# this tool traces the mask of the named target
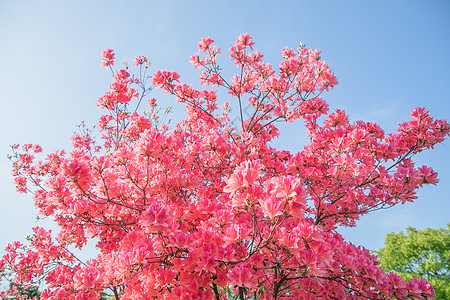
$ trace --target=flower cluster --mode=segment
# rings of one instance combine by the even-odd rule
[[[109,67],[114,65],[114,61],[115,55],[112,49],[107,49],[101,52],[101,56],[103,57],[102,64],[105,67]]]

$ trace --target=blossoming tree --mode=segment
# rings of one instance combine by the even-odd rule
[[[329,105],[319,96],[337,84],[336,78],[318,52],[302,46],[295,50],[282,49],[282,62],[275,68],[263,61],[263,55],[253,48],[254,42],[248,34],[240,35],[229,51],[238,71],[231,79],[224,77],[216,60],[221,51],[210,37],[199,41],[199,52],[191,57],[191,63],[200,70],[200,83],[206,87],[200,90],[180,81],[180,76],[175,71],[158,71],[149,78],[147,58],[141,56],[134,60],[139,75],[130,75],[128,67],[114,71],[114,54],[112,50],[103,51],[103,64],[113,72],[114,81],[97,105],[106,111],[97,123],[99,134],[97,141],[91,131],[83,130],[72,137],[74,147],[69,151],[58,151],[37,162],[34,156],[43,150],[37,145],[15,146],[12,156],[16,186],[20,192],[32,192],[40,215],[53,217],[60,229],[57,233],[36,226],[27,246],[18,242],[10,243],[0,263],[1,276],[13,282],[0,296],[26,298],[23,289],[41,283],[40,299],[98,299],[103,296],[118,299],[425,299],[434,298],[434,290],[427,281],[416,279],[405,281],[393,273],[386,274],[378,267],[379,261],[365,249],[346,242],[336,230],[339,226],[353,226],[360,216],[375,210],[414,201],[418,187],[437,183],[437,174],[429,166],[416,167],[411,159],[414,155],[443,141],[450,131],[450,125],[444,120],[434,120],[424,108],[413,109],[410,121],[400,124],[396,134],[385,134],[378,124],[359,121],[351,123],[343,110],[329,111]],[[148,112],[139,115],[138,107],[154,87],[164,90],[185,106],[187,117],[171,128],[162,121],[155,98],[150,98]],[[271,143],[278,135],[277,122],[290,122],[303,119],[310,141],[299,153],[277,150]],[[81,261],[70,250],[74,245],[81,249],[92,239],[97,242],[98,254],[89,261]],[[219,102],[218,89],[227,91],[230,102]],[[230,122],[232,106],[238,116],[238,122]]]

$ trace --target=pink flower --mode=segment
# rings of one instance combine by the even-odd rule
[[[299,179],[292,176],[284,176],[280,177],[276,177],[268,181],[267,187],[270,194],[278,198],[293,198],[299,195],[302,199],[302,202],[305,202],[305,193],[302,187]]]
[[[193,68],[200,68],[206,64],[206,59],[204,58],[200,59],[198,53],[194,54],[193,54],[190,59],[190,63],[195,67]]]
[[[324,276],[327,274],[326,270],[326,266],[319,260],[319,256],[311,251],[306,250],[300,253],[299,254],[301,263],[304,263],[308,268],[308,269],[313,275],[318,276]]]
[[[101,55],[103,58],[102,64],[104,67],[108,67],[114,65],[114,59],[115,55],[112,49],[107,49],[101,52]]]
[[[66,160],[62,165],[62,172],[76,183],[82,189],[86,189],[91,181],[91,177],[89,167],[86,161],[76,158],[71,160]]]
[[[227,229],[226,234],[227,232],[226,238],[225,238],[229,244],[237,242],[247,238],[249,235],[251,230],[247,228],[248,227],[244,225],[233,224]]]
[[[265,216],[271,219],[272,219],[276,216],[281,215],[283,214],[282,209],[283,211],[283,207],[286,202],[284,200],[280,200],[274,197],[268,197],[259,201],[260,204]]]
[[[21,193],[26,193],[28,189],[27,188],[27,181],[25,177],[16,177],[14,180],[14,182],[16,186],[16,190]]]
[[[118,80],[123,80],[129,78],[130,76],[129,72],[127,72],[127,71],[123,69],[119,69],[114,76],[115,79]]]
[[[169,242],[167,246],[185,249],[192,249],[192,248],[194,241],[192,235],[187,234],[180,232],[179,232],[172,234],[169,238]]]
[[[199,50],[205,52],[209,49],[210,45],[215,41],[209,37],[205,37],[203,38],[202,38],[198,45]]]
[[[261,165],[256,161],[250,161],[252,162],[244,161],[240,166],[236,168],[232,175],[229,178],[225,180],[226,184],[223,191],[227,193],[234,193],[241,188],[245,188],[255,183],[259,176],[259,170],[261,169]]]
[[[148,61],[146,57],[144,56],[139,56],[134,59],[133,60],[134,65],[137,65],[135,66],[141,65],[147,62]]]
[[[250,35],[246,33],[247,34],[243,34],[238,37],[235,43],[238,49],[238,51],[240,51],[244,49],[248,46],[249,47],[253,50],[252,46],[255,44]]]
[[[91,288],[95,286],[96,275],[94,270],[90,268],[83,268],[76,273],[73,279],[74,281],[75,287],[84,291]]]
[[[427,184],[431,183],[432,184],[437,184],[439,181],[439,179],[437,179],[437,172],[435,172],[432,168],[425,166],[423,166],[418,169],[422,178],[423,182]]]
[[[180,77],[176,72],[172,71],[158,71],[154,73],[152,80],[152,84],[159,88],[165,88],[169,93],[174,87],[174,81],[179,82],[179,80],[178,80]]]
[[[227,276],[230,281],[231,285],[236,286],[253,288],[257,286],[257,279],[250,266],[245,266],[245,265],[241,263],[233,268],[231,272],[227,274]]]
[[[156,285],[158,287],[163,287],[171,283],[174,279],[176,275],[175,273],[169,270],[167,270],[161,269],[163,270],[159,270],[152,273],[152,276],[154,276]]]
[[[139,222],[142,226],[147,227],[151,230],[163,231],[167,229],[169,225],[171,217],[170,216],[168,207],[161,203],[156,201],[154,201],[142,214]]]

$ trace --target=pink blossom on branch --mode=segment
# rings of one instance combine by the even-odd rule
[[[101,56],[103,57],[102,65],[105,67],[113,66],[114,65],[114,61],[115,55],[112,49],[107,49],[101,52]]]
[[[19,192],[32,192],[40,215],[53,217],[59,229],[56,234],[39,227],[34,228],[29,245],[11,242],[0,262],[0,279],[15,283],[0,294],[4,298],[25,298],[18,287],[43,286],[40,299],[97,299],[104,297],[119,299],[426,299],[434,298],[434,289],[426,281],[415,279],[406,282],[394,273],[385,274],[369,251],[346,241],[336,230],[339,226],[353,226],[360,216],[376,210],[414,201],[417,189],[424,185],[438,183],[437,174],[431,167],[415,165],[413,159],[417,153],[432,148],[449,136],[450,126],[445,120],[434,120],[425,108],[417,108],[411,114],[411,120],[400,124],[396,133],[386,134],[378,124],[361,121],[351,122],[343,110],[332,110],[322,97],[338,83],[336,77],[317,51],[301,46],[296,49],[282,49],[282,62],[275,67],[264,61],[251,36],[243,33],[230,48],[230,58],[239,70],[229,78],[224,78],[216,59],[222,52],[208,36],[199,42],[199,52],[191,56],[191,62],[198,70],[202,90],[183,82],[176,71],[156,71],[151,78],[152,86],[146,87],[146,77],[128,73],[128,69],[113,71],[114,53],[110,48],[102,52],[103,65],[111,68],[113,81],[97,104],[105,112],[96,123],[98,134],[83,128],[72,137],[72,150],[54,152],[39,161],[37,157],[42,150],[38,145],[14,146],[12,156],[14,181]],[[303,120],[311,142],[296,154],[277,149],[271,143],[279,134],[277,123]],[[186,108],[186,118],[171,127],[166,121],[169,111],[162,112],[155,98],[144,99],[153,88],[162,89]],[[80,260],[70,250],[72,245],[83,250],[88,240],[95,240],[98,255],[87,261]],[[138,109],[142,100],[148,101],[148,112],[140,113]],[[140,56],[133,61],[138,66],[147,62],[147,58]]]
[[[133,58],[133,62],[136,66],[141,65],[147,62],[148,61],[146,57],[144,56],[140,56],[136,57],[134,60]]]

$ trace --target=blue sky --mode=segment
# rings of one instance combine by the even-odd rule
[[[450,101],[447,89],[450,81],[450,1],[322,1],[315,3],[311,1],[77,1],[0,1],[0,102],[4,110],[0,122],[0,249],[13,240],[23,240],[33,226],[45,224],[35,222],[36,212],[32,206],[31,195],[17,194],[13,188],[10,164],[6,157],[10,152],[9,144],[40,143],[46,153],[70,146],[70,137],[80,122],[85,120],[87,124],[94,124],[100,113],[96,105],[97,99],[105,92],[110,81],[110,74],[101,66],[99,53],[107,47],[116,50],[117,63],[141,55],[147,55],[153,63],[153,71],[160,69],[176,69],[186,83],[197,83],[196,73],[189,64],[189,58],[196,50],[198,39],[210,35],[224,51],[223,68],[235,68],[227,62],[226,51],[239,34],[248,32],[255,40],[256,46],[265,56],[265,60],[277,65],[280,60],[280,50],[286,46],[295,48],[300,42],[323,51],[323,57],[338,76],[339,84],[334,90],[324,96],[332,109],[345,109],[353,121],[359,119],[380,123],[386,131],[393,131],[398,123],[409,120],[409,114],[414,107],[423,106],[428,107],[436,118],[450,118]],[[408,225],[419,229],[444,227],[450,220],[450,155],[449,140],[435,149],[417,156],[418,164],[430,165],[439,173],[440,183],[421,190],[415,203],[377,212],[362,218],[355,228],[341,230],[347,240],[374,250],[382,246],[386,233],[404,230]],[[300,149],[304,143],[305,137],[299,127],[284,126],[276,146],[293,151]],[[173,104],[172,99],[164,98],[168,105]]]

